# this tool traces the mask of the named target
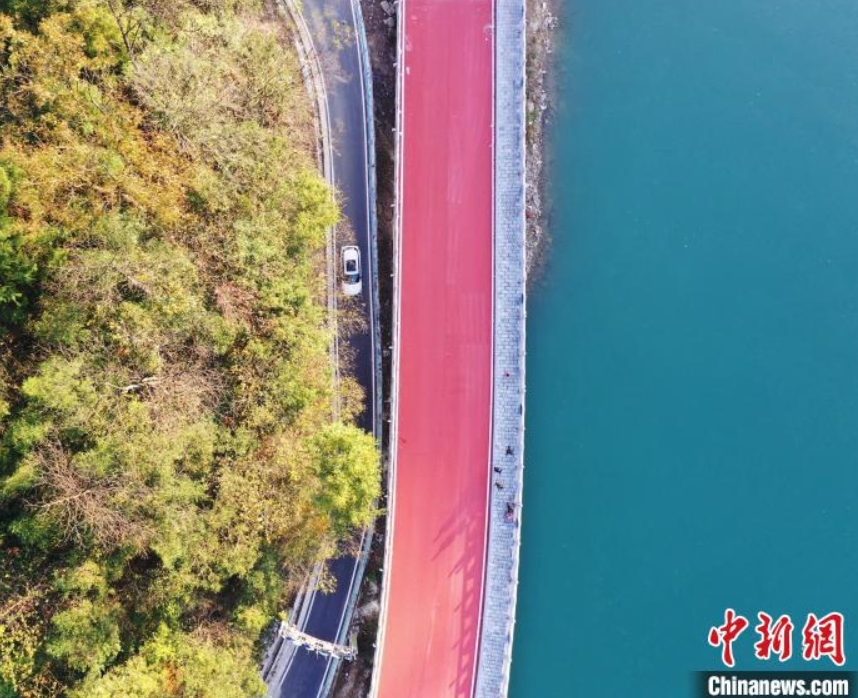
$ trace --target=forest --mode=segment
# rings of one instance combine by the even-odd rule
[[[364,398],[348,375],[334,384],[330,348],[333,332],[326,299],[325,254],[327,230],[339,220],[336,198],[318,173],[312,109],[289,38],[269,7],[257,0],[0,0],[0,698],[245,698],[264,694],[258,668],[263,633],[277,619],[314,563],[331,555],[376,515],[380,468],[374,439],[353,425]]]

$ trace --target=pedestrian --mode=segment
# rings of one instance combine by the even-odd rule
[[[511,446],[509,444],[506,449],[506,455],[508,456],[512,456],[513,454],[513,450]]]
[[[493,471],[499,474],[502,473],[502,468],[497,466],[494,466]]]
[[[498,490],[503,490],[503,486],[504,487],[501,481],[496,481],[495,484]]]

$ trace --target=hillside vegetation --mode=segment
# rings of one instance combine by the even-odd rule
[[[351,425],[361,392],[346,378],[339,422],[334,420],[324,268],[325,230],[337,221],[338,210],[314,165],[312,114],[292,49],[254,0],[0,0],[0,698],[167,698],[244,698],[261,694],[257,660],[259,634],[281,610],[308,567],[373,517],[379,479],[374,440]]]

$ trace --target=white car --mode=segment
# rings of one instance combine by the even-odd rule
[[[360,249],[356,246],[343,246],[342,251],[343,275],[343,281],[342,285],[343,293],[348,296],[354,296],[360,294],[362,290],[361,270],[361,260]]]

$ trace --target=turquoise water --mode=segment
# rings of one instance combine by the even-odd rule
[[[720,655],[706,643],[707,632],[731,605],[756,623],[756,611],[792,614],[800,653],[800,631],[807,613],[845,612],[847,668],[858,663],[858,575],[856,492],[858,488],[858,2],[844,0],[564,0],[559,99],[552,149],[554,214],[551,260],[531,294],[529,308],[527,446],[523,563],[511,698],[668,698],[690,696],[689,671],[718,668]],[[766,668],[753,658],[753,627],[734,645],[738,669]],[[798,659],[789,668],[812,668]]]

